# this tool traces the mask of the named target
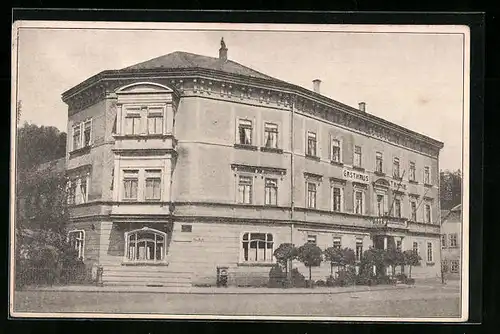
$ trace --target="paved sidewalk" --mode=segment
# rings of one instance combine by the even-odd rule
[[[102,286],[104,287],[83,285],[44,287],[26,287],[18,291],[44,291],[61,292],[65,291],[78,292],[100,292],[107,293],[111,292],[122,293],[161,293],[184,294],[335,294],[359,292],[370,291],[397,290],[414,288],[415,286],[399,284],[397,285],[361,286],[337,287],[317,287],[312,289],[306,288],[291,288],[285,289],[260,287],[262,288],[226,287],[228,288],[206,287],[148,287],[108,286]]]

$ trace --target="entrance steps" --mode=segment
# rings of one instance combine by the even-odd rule
[[[104,286],[114,286],[161,287],[192,287],[191,280],[192,273],[175,266],[139,266],[141,265],[126,266],[119,264],[103,264],[103,274],[102,281]]]

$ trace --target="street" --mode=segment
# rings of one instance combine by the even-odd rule
[[[328,294],[190,294],[174,293],[92,292],[56,291],[20,291],[15,294],[14,311],[19,312],[61,312],[159,314],[178,315],[279,316],[318,316],[337,317],[341,316],[372,317],[460,317],[460,295],[458,286],[437,286],[414,286],[408,288]]]

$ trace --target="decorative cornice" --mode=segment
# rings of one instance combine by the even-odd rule
[[[321,181],[323,177],[323,175],[307,172],[305,172],[303,173],[305,178],[308,179],[315,179]]]
[[[115,88],[138,80],[156,82],[160,81],[170,86],[174,85],[179,95],[192,94],[221,97],[238,100],[249,100],[258,105],[273,105],[277,107],[288,108],[292,100],[296,100],[295,106],[298,111],[344,126],[366,133],[377,138],[420,151],[425,154],[437,157],[443,143],[400,126],[373,115],[364,112],[298,86],[283,81],[257,78],[234,74],[229,74],[221,71],[198,68],[188,69],[128,70],[104,71],[63,93],[63,101],[70,105],[70,113],[103,98]],[[94,89],[94,93],[87,92]]]
[[[348,182],[344,179],[337,178],[333,177],[331,177],[329,178],[331,183],[336,183],[344,185]]]

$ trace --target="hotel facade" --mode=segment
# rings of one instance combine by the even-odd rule
[[[101,72],[63,93],[62,99],[68,106],[68,149],[66,162],[69,179],[70,236],[85,263],[90,266],[103,266],[103,284],[185,286],[196,284],[215,284],[217,266],[228,266],[229,284],[240,285],[264,284],[274,260],[272,253],[282,243],[302,244],[312,241],[323,249],[331,246],[355,249],[357,260],[369,247],[411,249],[419,252],[423,263],[412,270],[413,277],[432,278],[440,276],[439,153],[443,143],[369,114],[364,103],[354,108],[320,95],[320,80],[315,80],[310,90],[270,77],[228,59],[228,50],[222,40],[218,58],[176,52],[122,69]],[[325,279],[331,267],[326,263],[313,270],[314,279]],[[307,270],[297,263],[296,267],[305,275]]]

